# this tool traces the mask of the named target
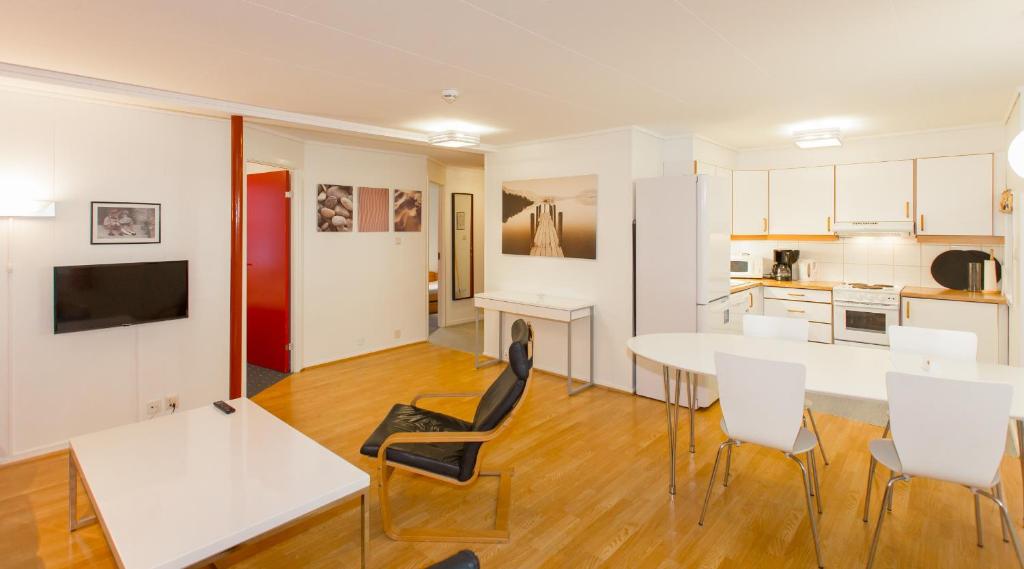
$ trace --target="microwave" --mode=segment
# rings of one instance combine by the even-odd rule
[[[764,259],[747,253],[735,254],[731,256],[730,265],[730,276],[741,278],[760,278],[764,277]]]

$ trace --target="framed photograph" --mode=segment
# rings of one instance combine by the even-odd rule
[[[318,184],[316,191],[316,232],[353,232],[354,219],[353,186],[333,184]]]
[[[151,203],[109,202],[91,202],[91,244],[138,244],[161,243],[161,204]]]
[[[396,189],[394,192],[393,204],[394,216],[394,230],[397,232],[417,232],[421,231],[422,206],[422,192],[411,190],[400,190]]]
[[[511,181],[502,182],[502,253],[507,254],[596,260],[597,203],[598,175],[582,175],[567,177]]]

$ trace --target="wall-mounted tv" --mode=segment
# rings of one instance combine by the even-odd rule
[[[54,267],[54,333],[64,333],[184,318],[188,318],[188,261],[167,261]]]

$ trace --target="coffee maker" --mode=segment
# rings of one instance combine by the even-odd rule
[[[794,267],[799,257],[799,250],[783,249],[776,249],[774,252],[774,263],[771,275],[773,279],[781,281],[792,281],[794,277]]]

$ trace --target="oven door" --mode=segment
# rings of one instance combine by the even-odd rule
[[[885,346],[889,345],[887,330],[889,326],[898,325],[899,307],[880,307],[850,304],[834,304],[834,339],[867,344]]]

